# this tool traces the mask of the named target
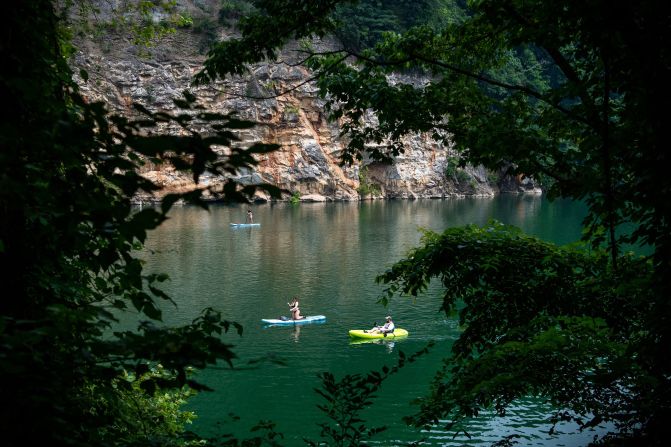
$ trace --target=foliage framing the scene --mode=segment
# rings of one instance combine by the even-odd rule
[[[204,389],[186,373],[189,367],[202,368],[222,361],[230,363],[235,355],[223,336],[232,329],[241,334],[242,328],[208,308],[190,324],[182,327],[161,327],[161,301],[173,302],[158,286],[167,276],[143,273],[143,264],[135,255],[150,230],[165,220],[172,205],[179,200],[200,204],[203,192],[225,200],[247,200],[258,186],[241,186],[229,178],[241,168],[252,168],[257,164],[254,155],[274,150],[277,146],[257,144],[245,149],[237,146],[236,129],[249,128],[253,123],[203,110],[190,92],[174,101],[180,112],[171,115],[136,106],[134,118],[111,115],[101,103],[91,102],[80,95],[66,60],[71,51],[66,10],[60,9],[55,1],[41,0],[11,3],[4,8],[5,20],[1,33],[3,67],[0,82],[3,105],[0,126],[0,273],[5,294],[0,304],[0,391],[5,401],[0,419],[6,446],[28,442],[43,445],[146,445],[160,440],[161,445],[181,444],[180,439],[167,420],[154,420],[155,430],[141,430],[146,420],[126,418],[128,436],[119,436],[118,417],[139,389],[153,397],[159,390]],[[159,208],[133,209],[130,198],[139,191],[157,192],[160,188],[137,173],[145,160],[172,165],[176,170],[191,173],[195,184],[191,191],[165,196]],[[117,312],[132,308],[144,319],[137,331],[111,332]],[[228,179],[221,190],[197,184],[205,171]],[[170,126],[180,129],[179,136],[169,136],[160,129]],[[147,374],[152,366],[162,364],[166,374]],[[230,148],[230,155],[222,158],[215,151],[216,146]],[[118,379],[126,374],[143,379],[139,382]],[[267,185],[257,185],[276,195],[277,189]],[[167,413],[176,414],[176,407],[165,408]]]
[[[457,311],[466,329],[412,423],[421,425],[445,418],[458,422],[491,405],[502,414],[513,398],[534,392],[568,411],[557,418],[585,417],[586,427],[604,421],[616,424],[612,444],[662,445],[667,439],[666,422],[671,414],[671,361],[667,353],[671,334],[669,168],[663,108],[669,101],[669,5],[665,2],[586,1],[564,2],[474,0],[454,3],[454,20],[385,35],[373,49],[344,47],[338,52],[306,55],[333,117],[341,120],[350,144],[344,155],[345,162],[368,156],[385,161],[404,151],[400,138],[409,132],[429,131],[438,139],[449,138],[471,163],[492,167],[511,166],[514,173],[552,178],[551,195],[585,200],[590,207],[584,234],[594,247],[591,254],[541,243],[497,224],[426,235],[422,246],[379,278],[389,285],[389,296],[420,293],[432,277],[445,286],[444,310]],[[43,0],[8,4],[2,33],[3,66],[0,88],[4,100],[0,137],[0,255],[3,286],[13,293],[0,303],[0,367],[2,396],[9,398],[0,422],[9,443],[26,434],[46,445],[114,444],[99,427],[108,427],[122,403],[112,386],[126,370],[142,377],[151,362],[160,362],[174,374],[141,382],[148,393],[189,383],[185,368],[233,359],[233,352],[219,336],[234,326],[209,309],[189,327],[164,329],[147,322],[138,331],[103,337],[114,318],[110,309],[132,307],[154,320],[161,319],[155,298],[168,299],[156,286],[164,276],[142,274],[142,264],[131,255],[178,198],[198,200],[202,190],[167,198],[162,208],[133,213],[128,197],[140,190],[154,191],[157,187],[135,173],[144,157],[193,172],[195,182],[205,170],[223,173],[253,165],[252,153],[241,150],[224,162],[213,155],[212,146],[235,144],[229,129],[247,125],[232,117],[205,113],[189,93],[177,103],[184,111],[175,117],[139,108],[137,120],[110,116],[101,104],[89,103],[78,94],[65,60],[67,31],[53,2]],[[242,38],[213,46],[198,82],[245,72],[245,64],[273,57],[287,40],[335,31],[338,22],[328,16],[338,2],[325,0],[258,0],[257,13],[239,22]],[[391,82],[389,74],[412,71],[431,74],[422,86]],[[622,254],[622,243],[646,243],[653,253],[643,261]],[[186,130],[184,138],[151,133],[157,123],[171,123]],[[238,199],[254,191],[229,182],[225,190],[211,192]],[[211,123],[213,134],[204,137],[189,130],[193,122]],[[366,128],[360,118],[371,110],[377,114],[378,125]],[[87,393],[93,386],[106,401],[103,407]],[[273,148],[259,145],[251,151],[262,152]],[[506,317],[501,321],[490,318],[498,312]],[[125,444],[152,442],[138,438]]]

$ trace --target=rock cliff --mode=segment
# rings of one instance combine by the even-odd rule
[[[533,182],[502,178],[479,167],[454,168],[455,155],[449,147],[432,140],[428,135],[412,135],[405,139],[405,152],[389,165],[367,161],[351,166],[340,166],[338,154],[346,143],[339,135],[338,123],[327,120],[321,100],[306,68],[296,65],[296,46],[284,49],[282,63],[262,64],[251,67],[248,76],[233,78],[206,86],[194,87],[190,85],[194,75],[201,69],[205,57],[199,51],[202,36],[187,27],[165,38],[155,47],[141,50],[121,36],[108,34],[103,37],[89,37],[77,42],[78,51],[73,64],[88,71],[89,81],[80,83],[83,93],[92,100],[102,100],[114,111],[128,115],[133,115],[132,102],[138,102],[151,110],[174,111],[173,99],[180,97],[183,90],[189,88],[209,110],[223,113],[236,112],[241,118],[256,121],[256,126],[239,134],[243,144],[258,142],[281,144],[279,151],[260,156],[258,168],[253,172],[240,172],[238,179],[243,183],[271,183],[290,192],[284,198],[294,196],[306,201],[359,200],[365,198],[435,198],[469,195],[489,196],[501,192],[541,192]],[[146,164],[142,174],[163,186],[165,193],[193,188],[191,180],[169,169]],[[218,38],[229,38],[234,31],[220,28]],[[201,182],[212,184],[223,180],[204,175]],[[153,201],[158,198],[146,195],[135,198],[139,202]],[[333,43],[327,40],[315,43],[327,47]],[[259,193],[255,200],[264,201],[269,198]]]

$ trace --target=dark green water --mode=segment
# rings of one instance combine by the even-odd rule
[[[213,307],[222,311],[226,318],[244,324],[244,336],[225,335],[239,357],[234,368],[212,368],[199,374],[199,379],[217,391],[198,395],[189,406],[200,415],[192,429],[206,435],[230,432],[249,437],[248,428],[260,420],[274,420],[287,445],[303,445],[302,436],[318,439],[317,423],[325,420],[317,407],[321,399],[312,389],[319,387],[318,373],[331,370],[338,378],[347,373],[363,373],[395,363],[400,351],[410,354],[424,347],[431,339],[438,342],[432,352],[385,382],[373,409],[362,414],[373,425],[386,425],[389,429],[377,437],[378,445],[391,446],[425,438],[428,446],[453,446],[494,441],[511,434],[521,434],[521,445],[580,445],[594,434],[549,436],[543,420],[549,409],[533,399],[522,401],[506,419],[483,418],[470,426],[471,440],[455,439],[438,429],[422,433],[407,428],[400,419],[416,410],[409,402],[427,391],[428,382],[458,335],[457,323],[438,312],[437,290],[416,300],[397,299],[386,309],[376,303],[382,289],[373,279],[420,242],[419,227],[435,230],[471,223],[482,224],[492,218],[518,226],[527,232],[558,243],[570,243],[580,238],[580,223],[585,210],[582,205],[566,201],[551,202],[534,196],[504,196],[499,198],[287,205],[253,205],[254,219],[262,225],[254,228],[231,228],[229,222],[244,222],[246,207],[215,206],[208,212],[188,206],[171,211],[171,219],[150,235],[145,256],[148,270],[167,272],[172,280],[163,288],[177,300],[179,308],[165,308],[164,321],[169,324],[185,323],[197,316],[202,308]],[[348,339],[348,329],[366,328],[391,313],[397,325],[411,332],[407,339],[394,342],[354,344]],[[287,302],[292,295],[299,295],[303,315],[325,314],[327,322],[293,327],[266,327],[259,320],[287,315]],[[239,422],[222,424],[231,412],[242,418]],[[284,366],[266,360],[281,358]]]

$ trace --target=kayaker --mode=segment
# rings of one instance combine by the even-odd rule
[[[389,333],[393,333],[395,329],[395,326],[392,320],[392,316],[386,316],[385,321],[386,319],[386,323],[382,326],[377,326],[365,332],[369,333],[381,333],[385,334]]]
[[[290,303],[286,303],[289,305],[291,314],[293,320],[298,320],[306,318],[300,314],[299,303],[298,298],[299,297],[295,296]]]

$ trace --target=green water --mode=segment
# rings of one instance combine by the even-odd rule
[[[172,278],[165,288],[176,300],[179,308],[165,307],[164,321],[172,325],[190,321],[206,306],[221,310],[227,319],[243,324],[244,335],[226,334],[226,341],[234,345],[238,358],[233,369],[224,365],[201,372],[197,378],[217,391],[199,394],[189,405],[200,416],[192,428],[205,435],[230,432],[249,437],[248,429],[260,420],[273,420],[284,435],[284,445],[303,445],[302,436],[318,440],[319,429],[316,424],[325,420],[316,405],[322,402],[313,389],[319,387],[318,372],[331,371],[338,377],[348,373],[363,373],[395,363],[400,351],[410,354],[424,347],[431,340],[438,342],[432,352],[385,382],[373,407],[362,414],[372,425],[385,425],[389,428],[376,438],[378,446],[402,445],[413,440],[426,439],[426,446],[452,446],[493,441],[510,434],[521,434],[521,445],[573,445],[585,442],[592,434],[548,436],[549,425],[542,422],[549,409],[534,400],[521,401],[506,419],[484,418],[470,425],[471,440],[454,439],[439,428],[421,433],[408,428],[400,419],[416,410],[409,402],[427,391],[428,382],[459,333],[455,321],[438,312],[437,289],[417,300],[397,299],[386,309],[376,302],[382,290],[373,279],[420,242],[419,227],[435,230],[471,223],[482,224],[492,218],[521,227],[524,231],[562,244],[578,240],[585,206],[567,201],[551,202],[536,196],[506,196],[494,198],[445,200],[383,201],[356,203],[253,205],[254,219],[261,227],[231,228],[229,222],[244,222],[247,206],[215,206],[208,212],[192,207],[176,208],[167,222],[150,234],[145,255],[148,270],[167,272]],[[398,327],[407,329],[411,336],[398,342],[351,344],[346,331],[381,323],[386,314],[392,314]],[[303,315],[326,314],[326,323],[292,327],[267,327],[259,320],[287,315],[287,302],[292,295],[299,295]],[[227,423],[230,412],[242,418],[236,423]]]

